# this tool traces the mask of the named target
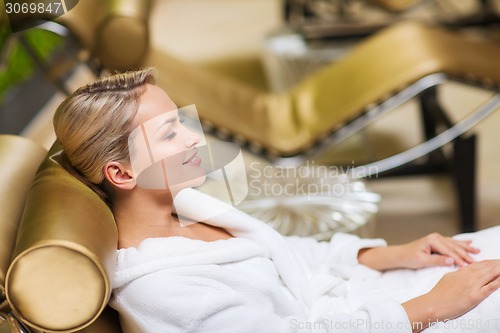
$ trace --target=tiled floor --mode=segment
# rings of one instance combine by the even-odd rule
[[[157,0],[152,14],[152,46],[189,61],[202,61],[228,56],[260,52],[264,35],[280,26],[281,15],[280,0]],[[447,177],[412,177],[372,180],[366,186],[383,196],[376,222],[374,236],[384,237],[391,243],[398,243],[436,231],[449,235],[458,232],[456,203],[452,185]],[[500,155],[497,144],[500,140],[500,112],[496,113],[483,123],[475,127],[474,132],[479,135],[478,169],[478,226],[482,228],[500,224],[500,204],[500,176],[497,170],[500,165]],[[371,146],[386,154],[393,153],[416,144],[420,138],[419,119],[414,103],[408,103],[364,132]],[[484,91],[454,84],[444,86],[443,101],[450,109],[453,117],[459,118],[479,104],[487,97]],[[56,96],[47,107],[47,112],[39,116],[38,126],[28,129],[25,134],[49,145],[53,139],[50,123],[51,113],[62,97]],[[366,140],[358,136],[339,148],[339,155],[346,156],[364,154]],[[83,70],[78,82],[85,82],[88,78]],[[392,142],[399,142],[396,147]]]

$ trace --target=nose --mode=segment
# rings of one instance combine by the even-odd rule
[[[187,148],[191,148],[195,146],[199,143],[201,139],[199,135],[190,129],[186,127],[184,127],[185,129],[185,140],[186,146]]]

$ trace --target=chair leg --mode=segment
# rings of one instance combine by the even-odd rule
[[[452,177],[457,197],[460,226],[461,232],[468,232],[476,230],[476,136],[474,135],[459,137],[453,141],[453,149],[452,154],[446,154],[443,149],[436,150],[427,156],[427,160],[420,164],[406,165],[402,167],[383,174],[382,176],[399,176],[406,175],[447,173]],[[443,129],[451,128],[453,125],[446,115],[444,110],[440,105],[437,96],[437,87],[433,87],[423,92],[419,97],[422,119],[424,139],[429,140],[438,134]]]
[[[475,222],[476,220],[476,135],[472,135],[467,137],[461,137],[454,141],[453,146],[452,171],[452,175],[458,198],[458,210],[460,215],[459,219],[461,224],[461,232],[468,232],[475,231],[477,227]]]
[[[449,165],[447,167],[453,180],[457,195],[460,226],[461,232],[469,232],[475,230],[476,186],[475,178],[476,170],[476,136],[472,135],[468,137],[459,137],[453,143],[453,157],[446,157],[442,149],[435,152],[429,156],[429,162],[439,163],[447,161]],[[420,99],[425,138],[428,139],[436,135],[439,130],[438,126],[445,128],[451,128],[453,125],[440,105],[438,100],[437,87],[433,87],[422,94]]]
[[[423,128],[425,140],[428,140],[436,136],[440,132],[440,127],[445,128],[451,128],[453,125],[446,115],[445,111],[441,106],[438,99],[438,93],[437,91],[438,87],[434,86],[423,92],[419,97]],[[442,148],[431,153],[428,157],[428,161],[431,163],[436,163],[438,164],[443,163],[446,161]]]

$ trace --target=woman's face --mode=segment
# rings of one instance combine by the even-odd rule
[[[177,106],[160,87],[148,84],[145,92],[141,97],[139,109],[134,121],[138,127],[132,133],[134,145],[131,149],[131,161],[134,168],[134,172],[138,182],[138,186],[148,188],[165,189],[171,192],[176,192],[187,187],[197,186],[205,181],[205,172],[201,167],[201,160],[197,153],[197,145],[200,141],[200,136],[183,125],[178,113]]]

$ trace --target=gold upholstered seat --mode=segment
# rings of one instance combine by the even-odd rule
[[[390,165],[401,166],[454,140],[456,150],[452,158],[456,165],[465,166],[474,159],[469,138],[461,135],[475,123],[457,127],[441,119],[442,110],[431,106],[435,98],[435,87],[450,79],[483,86],[498,93],[500,85],[500,47],[486,41],[469,39],[441,28],[413,23],[404,23],[385,30],[360,44],[342,62],[325,67],[282,94],[274,94],[259,86],[259,82],[245,79],[246,70],[240,70],[241,77],[228,76],[221,70],[188,64],[156,50],[151,50],[146,58],[140,60],[140,66],[154,65],[160,73],[158,85],[167,91],[179,106],[195,104],[203,122],[217,133],[233,140],[276,163],[286,161],[300,163],[319,155],[322,147],[337,143],[410,98],[423,96],[427,138],[426,146]],[[115,313],[106,307],[110,294],[110,283],[117,240],[115,224],[110,211],[94,193],[64,171],[57,162],[57,146],[44,159],[28,195],[27,190],[32,181],[25,177],[26,184],[17,200],[18,206],[9,223],[0,225],[10,230],[5,235],[6,254],[0,253],[0,283],[6,290],[1,306],[0,333],[15,331],[14,324],[18,320],[31,329],[47,332],[77,331],[110,333],[120,332]],[[17,162],[5,161],[13,151],[0,154],[0,166],[6,165],[9,170],[17,170]],[[137,10],[137,25],[147,25],[147,6]],[[468,181],[475,172],[467,167],[462,173],[456,173],[455,178]],[[2,185],[0,193],[13,200],[10,194],[17,182]],[[38,150],[36,162],[29,153],[27,165],[33,168],[38,165],[43,153]],[[495,110],[499,103],[497,99],[479,114],[483,117]],[[463,200],[470,200],[472,183],[462,183],[460,191],[469,194]],[[133,6],[119,7],[128,15],[127,20],[133,17]],[[439,133],[437,129],[443,123],[456,131]],[[60,22],[78,35],[77,28],[61,18]],[[0,148],[10,146],[9,139],[1,138]],[[148,1],[125,0],[135,4],[144,4]],[[470,220],[474,210],[463,213]],[[25,201],[26,205],[21,219],[20,210]],[[124,17],[114,10],[113,18]],[[132,30],[147,32],[145,26]],[[18,236],[14,246],[13,235],[17,230]],[[117,63],[116,68],[127,68],[123,64]]]
[[[24,138],[10,135],[0,135],[0,168],[2,175],[0,186],[1,207],[0,212],[0,326],[0,332],[80,332],[119,333],[121,329],[114,311],[106,308],[111,293],[110,278],[114,271],[117,242],[117,231],[113,216],[104,202],[91,190],[67,172],[57,161],[57,145],[48,153],[36,144]]]
[[[9,307],[5,294],[5,282],[6,274],[11,262],[12,255],[16,241],[16,236],[27,193],[31,185],[38,166],[45,155],[45,151],[34,143],[26,139],[13,136],[2,135],[0,138],[0,171],[2,175],[0,179],[0,261],[0,328],[0,332],[8,332],[12,331],[7,327],[13,328],[17,323],[12,317],[8,317]]]
[[[0,211],[0,333],[35,332],[78,332],[121,333],[116,312],[107,307],[111,291],[110,278],[113,273],[117,244],[117,233],[114,219],[108,207],[88,188],[66,172],[57,162],[57,145],[48,153],[34,143],[20,137],[0,135],[0,168],[2,175],[0,182],[0,193],[2,205]],[[30,51],[30,45],[23,42],[25,28],[33,27],[54,32],[75,41],[92,55],[91,60],[99,56],[101,66],[111,69],[123,69],[138,65],[147,50],[149,33],[147,22],[138,9],[144,9],[147,15],[147,7],[133,6],[149,2],[122,0],[116,1],[84,0],[65,15],[58,17],[51,15],[14,15],[8,18],[13,31],[10,41],[20,41]],[[58,62],[54,68],[45,67],[41,60],[34,57],[48,78],[54,81],[56,73],[60,78],[68,74],[60,69],[68,66]],[[66,91],[64,84],[55,83],[60,90]],[[122,47],[132,47],[131,52],[125,52]],[[67,60],[77,64],[81,58]],[[34,181],[35,173],[42,162]]]

